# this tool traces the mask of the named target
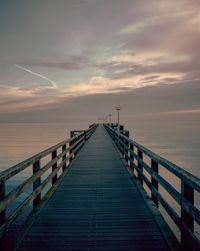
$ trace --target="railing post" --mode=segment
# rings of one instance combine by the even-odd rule
[[[120,142],[120,136],[118,130],[117,132],[117,142],[119,151],[121,152],[121,150],[120,145],[121,147]]]
[[[62,170],[64,171],[66,168],[67,167],[66,162],[63,164]],[[66,145],[65,143],[62,147],[62,151],[63,153],[66,149]],[[65,161],[66,159],[66,154],[64,154],[62,158],[62,161]]]
[[[128,151],[125,147],[125,152],[126,156],[125,154],[125,159],[128,163]],[[129,147],[129,141],[125,139],[124,142],[127,147],[128,149]]]
[[[109,133],[111,136],[113,140],[114,141],[115,141],[114,138],[115,138],[114,133],[109,127]]]
[[[143,159],[143,152],[138,149],[138,156],[142,161]],[[140,173],[138,173],[138,178],[141,184],[143,185],[143,179]],[[142,172],[143,172],[143,168],[141,164],[140,164],[138,160],[138,167],[141,171]]]
[[[73,150],[72,148],[71,150],[72,144],[73,146],[73,141],[70,141],[69,143],[70,151],[69,149],[69,154],[70,156]],[[73,158],[74,157],[70,157],[69,162],[70,164],[71,162]]]
[[[119,142],[119,136],[118,131],[116,132],[115,130],[115,135],[116,137],[115,138],[117,147],[120,151]]]
[[[34,163],[33,164],[33,174],[36,174],[40,169],[40,160],[39,160]],[[33,183],[33,191],[37,189],[41,184],[41,177],[40,177],[34,182]],[[33,207],[36,207],[40,201],[41,199],[41,193],[39,193],[33,201]]]
[[[154,170],[157,174],[158,172],[158,163],[152,159],[151,160],[151,166],[152,170]],[[153,187],[157,190],[158,190],[158,184],[157,180],[152,177],[151,178],[151,183]],[[151,191],[151,197],[156,206],[158,207],[159,204],[157,199],[156,198]]]
[[[116,144],[116,135],[114,129],[113,132],[113,140]]]
[[[75,146],[73,147],[76,148],[77,147],[79,143],[77,144],[75,143],[79,140],[79,136],[77,136],[74,141],[75,142],[73,142]],[[77,149],[75,152],[74,150],[74,157],[75,157],[77,153]]]
[[[57,150],[56,150],[52,152],[52,160],[56,158],[57,156]],[[52,185],[56,182],[57,178],[57,173],[52,179]],[[57,161],[56,163],[52,165],[52,173],[57,167]]]
[[[0,183],[0,201],[3,200],[4,200],[5,196],[5,182],[3,181],[1,182]],[[6,221],[6,213],[5,209],[1,212],[0,213],[0,226],[4,224]]]
[[[130,149],[133,153],[134,151],[134,145],[130,143]],[[134,157],[130,152],[130,158],[134,163]],[[130,161],[130,166],[133,171],[134,171],[134,167],[132,163]]]
[[[181,195],[188,201],[193,205],[194,205],[194,189],[182,180],[181,181]],[[194,222],[192,216],[186,212],[182,205],[181,210],[181,219],[184,224],[193,232],[194,232]],[[182,228],[181,235],[181,245],[184,250],[191,250],[190,240],[187,232],[183,229]]]
[[[119,149],[122,154],[122,149],[121,138],[120,134],[118,134],[118,137]]]
[[[120,150],[122,154],[123,156],[124,154],[124,147],[122,141],[123,143],[123,140],[120,134],[119,135],[119,139],[120,139],[119,143],[121,147],[120,146]]]
[[[125,158],[126,161],[125,153],[126,151],[125,150],[125,146],[126,142],[124,138],[122,136],[121,139],[123,143],[122,142],[122,147],[123,151],[122,149],[123,153],[123,157]]]
[[[125,157],[125,140],[121,135],[122,145],[122,152],[124,159]]]

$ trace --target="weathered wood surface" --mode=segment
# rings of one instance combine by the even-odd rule
[[[200,240],[194,231],[194,222],[200,225],[200,211],[196,205],[194,198],[194,192],[200,192],[200,179],[196,177],[188,172],[165,159],[152,152],[146,148],[137,143],[118,132],[108,125],[104,125],[106,129],[116,144],[119,150],[129,166],[133,169],[137,171],[138,177],[141,184],[145,183],[151,192],[151,197],[157,207],[160,203],[179,229],[181,234],[181,245],[184,250],[192,249],[200,250]],[[162,177],[159,173],[159,167],[166,169],[180,179],[181,189],[181,194],[176,187],[175,189],[170,181],[165,180],[165,176]],[[162,195],[159,191],[159,184],[163,187],[168,194],[170,196],[180,205],[181,209],[181,215],[178,214],[175,207],[174,207],[168,203],[167,197]],[[146,158],[143,155],[149,156],[147,157],[151,159],[151,167],[144,159]],[[151,182],[143,170],[144,168],[147,171],[151,177]],[[137,160],[137,165],[133,160]],[[198,200],[196,195],[196,197],[196,203]],[[137,150],[137,153],[133,150]]]
[[[8,229],[12,224],[22,213],[33,200],[33,206],[36,207],[41,201],[41,192],[48,183],[52,180],[52,186],[50,186],[49,190],[54,189],[53,185],[57,182],[58,174],[59,170],[62,168],[63,173],[59,175],[59,180],[64,177],[65,173],[64,172],[68,165],[92,134],[98,125],[95,125],[86,130],[83,130],[78,134],[47,149],[29,158],[6,170],[0,173],[0,241],[2,244],[2,239]],[[7,194],[5,193],[6,189],[6,183],[9,179],[28,167],[32,166],[33,170],[33,175],[25,180],[11,191]],[[30,185],[33,185],[33,192],[23,201],[19,200],[22,202],[17,208],[10,216],[6,217],[6,208],[16,200]],[[51,160],[43,166],[41,166],[42,158],[49,154],[51,154]],[[52,171],[44,180],[42,177],[43,174],[51,168],[52,166]],[[48,192],[46,191],[43,195],[44,195]],[[60,151],[61,150],[61,154],[58,154]]]
[[[124,250],[168,250],[168,246],[155,222],[153,217],[143,198],[127,172],[113,143],[102,126],[99,126],[72,164],[70,171],[56,191],[44,207],[35,222],[26,234],[18,250],[22,251],[29,250],[40,250],[44,251],[67,250],[73,251],[90,250],[94,251],[97,250]]]

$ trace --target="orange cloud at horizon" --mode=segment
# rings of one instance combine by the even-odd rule
[[[191,110],[183,110],[171,111],[156,113],[157,114],[180,114],[195,113],[200,113],[200,109],[193,109]]]

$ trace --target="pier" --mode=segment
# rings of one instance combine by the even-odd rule
[[[192,175],[179,167],[157,155],[130,139],[125,131],[118,132],[117,128],[107,125],[94,125],[87,130],[79,131],[73,131],[70,138],[14,166],[0,174],[0,232],[2,248],[8,247],[12,250],[66,250],[75,251],[97,250],[101,251],[118,250],[199,250],[200,242],[194,230],[194,224],[200,225],[200,212],[195,203],[195,193],[200,193],[200,179]],[[7,242],[6,231],[30,203],[33,203],[33,211],[28,217],[17,237],[10,247]],[[33,171],[32,175],[10,193],[6,194],[6,181],[31,165]],[[10,216],[6,217],[6,208],[30,186],[34,186],[32,192]],[[158,210],[160,203],[180,230],[181,236],[179,242]],[[158,172],[160,167],[165,168],[180,180],[180,193]],[[160,186],[180,205],[181,215],[177,214],[175,209],[171,206],[159,191]],[[42,190],[50,183],[52,188],[42,197]],[[50,161],[42,165],[42,159],[50,155]],[[150,195],[143,188],[144,184],[149,188]],[[52,171],[44,178],[42,177],[48,170]]]

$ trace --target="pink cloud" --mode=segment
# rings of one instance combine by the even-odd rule
[[[166,112],[156,113],[157,114],[181,114],[196,113],[200,113],[200,109],[194,109],[190,110],[184,110],[170,111]]]

